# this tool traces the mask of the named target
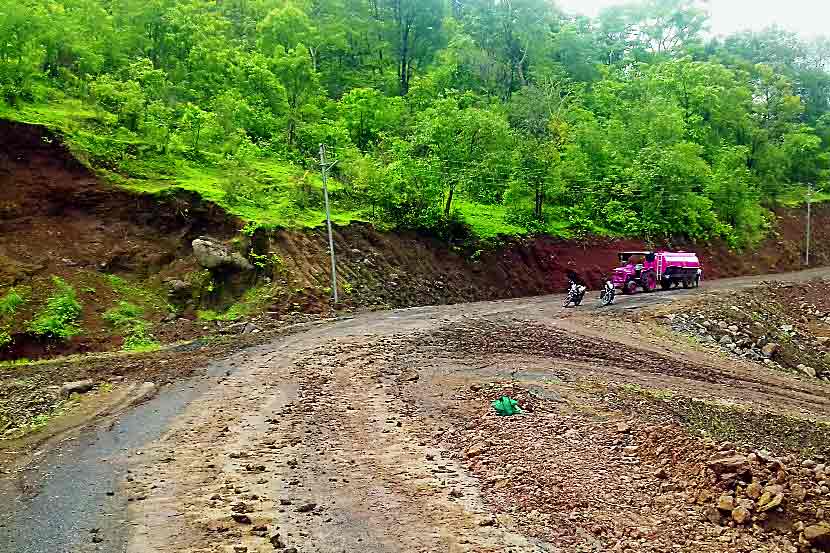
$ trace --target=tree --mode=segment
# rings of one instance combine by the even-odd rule
[[[426,64],[437,48],[445,6],[443,0],[384,0],[386,9],[390,13],[389,40],[397,53],[397,69],[399,93],[405,96],[409,91],[411,79],[420,66]]]
[[[485,178],[489,172],[489,167],[499,159],[509,136],[508,128],[503,116],[487,110],[475,107],[461,108],[458,98],[448,98],[438,102],[419,116],[414,135],[415,152],[425,158],[440,171],[440,179],[444,184],[446,191],[444,206],[444,216],[449,216],[457,190],[462,184]]]
[[[527,198],[533,198],[533,218],[540,223],[544,222],[544,207],[554,191],[561,191],[561,162],[559,150],[550,142],[541,140],[533,135],[517,135],[512,157],[513,168],[509,188],[508,196],[511,206],[515,211],[517,202],[521,202]]]
[[[91,89],[93,95],[99,103],[112,113],[116,114],[119,125],[123,126],[132,131],[136,131],[143,116],[146,104],[146,99],[140,85],[136,82],[131,80],[126,82],[118,81],[107,75],[102,75],[93,82]]]
[[[382,132],[392,129],[399,121],[403,114],[403,102],[398,98],[387,98],[375,89],[361,88],[355,88],[345,95],[340,103],[340,111],[353,142],[361,151],[365,152],[371,144],[378,140]]]
[[[305,114],[304,110],[320,92],[319,87],[318,77],[309,58],[304,52],[305,48],[301,43],[294,49],[286,50],[281,46],[276,47],[271,63],[273,72],[285,91],[287,108],[286,119],[286,140],[289,147],[293,145],[298,124],[303,120]]]
[[[513,96],[509,105],[508,119],[512,127],[519,131],[514,156],[515,169],[512,180],[513,186],[529,188],[533,191],[534,205],[534,216],[539,222],[544,220],[543,210],[544,205],[549,196],[548,190],[560,181],[559,175],[560,153],[569,140],[570,128],[568,111],[574,99],[574,90],[560,82],[548,81],[538,86],[527,87]]]
[[[194,152],[198,152],[201,145],[204,132],[217,123],[215,113],[205,111],[193,104],[187,104],[184,109],[181,122],[182,128],[187,134],[190,148]]]

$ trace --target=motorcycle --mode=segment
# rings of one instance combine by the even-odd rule
[[[572,302],[575,306],[579,306],[583,300],[587,287],[582,285],[579,285],[575,283],[571,283],[567,294],[562,303],[564,307],[568,308]]]
[[[606,306],[611,305],[614,301],[616,293],[616,290],[613,284],[610,280],[606,280],[600,295],[600,302],[601,306]]]

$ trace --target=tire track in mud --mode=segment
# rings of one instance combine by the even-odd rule
[[[209,551],[245,548],[249,551],[272,551],[275,545],[307,552],[376,551],[538,551],[547,549],[490,522],[474,482],[459,466],[417,438],[411,427],[424,424],[411,415],[389,390],[401,385],[396,374],[382,373],[380,368],[394,360],[388,352],[393,339],[366,342],[365,338],[344,338],[223,381],[222,392],[205,398],[205,403],[229,406],[210,414],[195,405],[186,427],[200,427],[199,436],[184,427],[168,437],[155,454],[155,467],[130,485],[131,493],[149,496],[133,509],[134,518],[142,521],[127,551]],[[159,513],[184,513],[175,531],[162,531],[167,522]],[[273,384],[252,392],[252,382],[267,376]],[[159,458],[179,452],[172,463],[161,463]],[[159,487],[158,482],[179,482],[178,486]]]
[[[534,357],[542,361],[565,362],[583,366],[582,372],[594,372],[599,377],[638,375],[645,383],[652,377],[669,377],[670,381],[688,393],[714,393],[758,401],[774,400],[795,410],[804,410],[816,416],[827,418],[830,411],[830,389],[816,384],[802,382],[760,365],[741,367],[726,359],[720,359],[721,364],[698,362],[642,348],[637,348],[594,335],[590,337],[536,321],[515,319],[505,321],[484,318],[458,325],[446,325],[412,338],[399,354],[415,360],[426,355],[454,356],[459,359],[490,359],[494,356],[515,356]],[[579,323],[571,319],[573,328],[579,329]]]
[[[271,540],[277,532],[287,549],[328,551],[326,544],[342,536],[354,545],[338,550],[397,551],[541,551],[546,546],[518,535],[508,518],[492,526],[477,526],[488,513],[479,484],[434,438],[446,430],[441,411],[457,386],[473,381],[505,379],[518,369],[541,379],[561,375],[671,385],[685,393],[716,397],[743,397],[760,404],[785,400],[791,386],[782,386],[783,395],[763,386],[766,368],[756,374],[727,361],[686,362],[676,374],[666,374],[659,364],[643,365],[619,357],[621,349],[652,360],[655,351],[630,345],[620,348],[615,341],[622,334],[610,331],[597,349],[595,336],[581,335],[583,315],[567,315],[557,304],[558,298],[535,298],[455,306],[421,308],[361,315],[239,353],[218,363],[230,374],[205,378],[199,385],[202,391],[168,427],[161,439],[131,451],[129,480],[123,490],[129,503],[129,544],[125,550],[102,524],[105,544],[89,550],[144,552],[232,552],[235,547],[248,547],[248,553],[274,550]],[[776,375],[774,382],[790,383],[796,398],[786,400],[787,407],[804,406],[823,416],[827,415],[826,390]],[[417,385],[399,383],[403,370],[421,373]],[[231,517],[233,506],[245,511],[252,524],[238,524]],[[637,299],[637,305],[673,301],[656,295]],[[556,341],[577,335],[578,347],[559,348]],[[295,512],[306,501],[318,504],[308,513]],[[750,378],[760,382],[758,392],[746,385]],[[631,303],[626,300],[612,314]]]

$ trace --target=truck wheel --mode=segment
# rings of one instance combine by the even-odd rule
[[[692,287],[692,281],[689,277],[684,277],[682,284],[684,289],[688,289]]]
[[[648,292],[652,292],[656,289],[657,285],[657,281],[655,273],[649,272],[643,280],[643,285],[644,291]]]
[[[626,282],[622,289],[624,294],[630,295],[636,293],[637,287],[637,283],[633,280],[628,280],[630,281]]]
[[[668,290],[672,287],[671,286],[672,283],[670,279],[661,279],[660,284],[663,291]]]

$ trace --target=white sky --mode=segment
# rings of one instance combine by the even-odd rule
[[[748,29],[757,30],[776,24],[785,29],[796,32],[806,37],[821,35],[830,35],[830,0],[710,0],[709,6],[711,30],[713,34],[725,34]],[[628,3],[622,0],[553,0],[567,12],[596,16],[601,9],[611,5]]]

